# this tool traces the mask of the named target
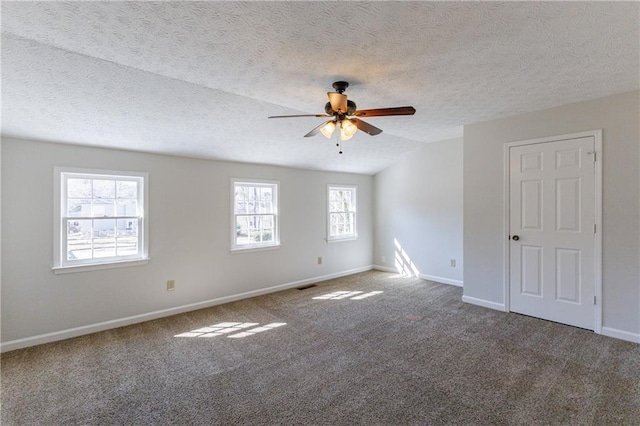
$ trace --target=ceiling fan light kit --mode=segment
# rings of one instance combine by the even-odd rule
[[[319,133],[323,134],[327,139],[331,138],[336,128],[339,128],[340,140],[345,141],[351,139],[359,129],[360,130],[372,136],[382,133],[382,130],[355,117],[397,116],[398,115],[411,115],[415,114],[415,109],[411,106],[362,110],[358,110],[355,102],[348,100],[344,92],[349,85],[347,81],[338,81],[333,83],[333,87],[336,91],[327,93],[329,100],[325,106],[325,114],[312,114],[277,116],[271,116],[267,118],[317,117],[332,118],[321,124],[309,132],[303,137],[311,137]],[[336,145],[341,146],[340,141]],[[339,153],[342,154],[341,148]]]
[[[352,138],[355,133],[356,133],[357,129],[356,125],[351,121],[346,118],[341,121],[341,130],[340,137],[341,135],[341,140],[348,140]]]
[[[328,139],[330,139],[334,131],[335,131],[336,125],[334,121],[328,121],[320,128],[320,132]]]

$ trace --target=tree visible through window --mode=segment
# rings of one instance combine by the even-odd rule
[[[110,263],[128,260],[138,260],[146,257],[144,239],[144,175],[132,175],[84,173],[75,171],[60,171],[60,254],[59,267]]]
[[[232,249],[256,248],[279,245],[278,230],[278,184],[271,182],[248,182],[233,180],[233,187],[234,194],[233,201],[233,224]]]
[[[328,191],[328,240],[353,239],[357,238],[356,217],[356,186],[329,186]]]

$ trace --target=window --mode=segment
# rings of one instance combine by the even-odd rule
[[[356,217],[356,194],[357,188],[354,186],[339,186],[329,185],[328,190],[328,241],[352,239],[357,238]]]
[[[147,260],[147,237],[145,216],[146,196],[146,174],[136,173],[55,168],[56,202],[56,227],[54,270],[74,267],[116,264],[129,261]]]
[[[232,205],[233,226],[232,231],[232,250],[279,246],[278,203],[278,183],[264,181],[252,182],[233,179],[232,184],[232,192],[233,196]]]

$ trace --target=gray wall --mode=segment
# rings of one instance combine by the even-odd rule
[[[464,135],[464,295],[498,306],[504,305],[503,260],[503,145],[508,142],[572,133],[603,128],[603,266],[602,270],[603,300],[603,333],[640,341],[639,282],[639,164],[640,126],[639,91],[634,91],[599,99],[566,105],[546,110],[465,126]]]
[[[431,143],[404,160],[375,175],[374,228],[375,241],[374,262],[380,270],[397,270],[395,257],[399,256],[404,269],[407,262],[405,255],[414,265],[419,275],[423,278],[455,285],[463,285],[462,226],[463,208],[462,187],[462,138]],[[450,259],[456,259],[456,267],[450,267]],[[399,242],[400,250],[395,242]]]
[[[193,304],[258,291],[276,286],[333,276],[371,267],[373,246],[372,201],[373,176],[331,173],[267,166],[211,161],[4,138],[2,142],[2,270],[2,343],[19,341],[18,347],[92,331],[129,322],[175,313],[178,307],[193,308]],[[63,166],[149,172],[150,261],[147,265],[59,275],[52,273],[53,197],[53,166]],[[278,249],[230,254],[230,180],[235,177],[280,180],[281,247]],[[326,243],[326,189],[328,183],[358,185],[358,240]],[[167,279],[176,280],[176,291],[166,292]],[[323,265],[317,265],[317,256],[323,256]]]

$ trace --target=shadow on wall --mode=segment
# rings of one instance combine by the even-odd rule
[[[419,277],[420,273],[415,265],[412,261],[410,257],[402,247],[399,241],[394,237],[395,253],[395,266],[398,273],[402,275],[411,277],[412,276]]]

